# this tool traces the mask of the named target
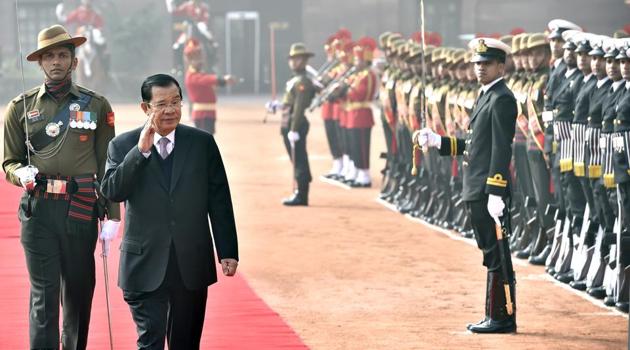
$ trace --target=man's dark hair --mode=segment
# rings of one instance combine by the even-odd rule
[[[175,78],[169,75],[165,74],[156,74],[146,78],[142,84],[141,89],[141,97],[144,102],[150,102],[152,98],[152,87],[156,86],[159,87],[168,87],[172,85],[178,86],[179,94],[180,98],[183,98],[182,90],[179,84]]]
[[[71,44],[66,44],[61,46],[68,48],[69,49],[71,53],[71,57],[74,58],[76,55],[76,49],[75,45]]]

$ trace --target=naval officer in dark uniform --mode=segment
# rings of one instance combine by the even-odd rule
[[[515,283],[509,247],[505,240],[500,241],[503,247],[499,246],[495,229],[495,217],[501,220],[504,231],[509,233],[509,213],[506,204],[509,200],[510,188],[510,180],[509,169],[517,112],[516,100],[504,81],[505,60],[511,48],[499,40],[488,38],[479,38],[470,42],[469,46],[475,53],[471,61],[475,64],[475,72],[482,87],[478,98],[473,109],[465,139],[441,136],[426,128],[415,133],[414,140],[420,146],[437,147],[441,155],[451,156],[463,155],[463,198],[466,202],[478,246],[483,251],[483,264],[487,269],[486,312],[484,318],[476,324],[468,324],[468,330],[475,333],[514,333],[517,329],[515,313],[508,313],[507,299],[504,284],[509,285],[510,295],[514,296]]]

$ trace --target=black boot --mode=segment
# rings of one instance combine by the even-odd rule
[[[483,319],[482,319],[478,322],[474,324],[468,323],[467,328],[469,331],[472,326],[478,326],[484,324],[490,317],[490,297],[489,299],[490,290],[492,289],[493,277],[491,272],[487,272],[486,290],[485,303],[485,315]]]
[[[509,288],[511,297],[512,311],[512,315],[508,314],[503,278],[500,273],[492,272],[489,275],[491,288],[487,298],[489,306],[488,305],[489,312],[488,317],[482,322],[478,324],[469,326],[468,330],[474,333],[516,333],[517,329],[516,320],[515,282],[509,283]]]
[[[298,189],[294,193],[292,197],[283,200],[283,205],[288,206],[308,206],[308,200],[309,184],[307,183],[305,184],[298,184]]]

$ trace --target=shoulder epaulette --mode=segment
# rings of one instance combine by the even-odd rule
[[[19,95],[12,100],[11,103],[17,103],[21,101],[26,97],[31,97],[35,95],[39,92],[40,86],[39,86],[29,90],[24,93]]]

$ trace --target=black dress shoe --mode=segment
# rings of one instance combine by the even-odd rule
[[[489,318],[485,317],[483,319],[478,322],[473,324],[471,323],[467,324],[467,329],[470,330],[470,328],[475,326],[479,326],[483,324],[489,320],[487,319]]]
[[[604,299],[604,298],[606,295],[606,291],[603,286],[598,286],[600,287],[596,287],[588,289],[587,293],[591,296],[598,299]]]
[[[546,263],[547,258],[550,253],[551,249],[551,245],[546,245],[543,249],[541,253],[535,256],[530,256],[529,261],[530,263],[534,265],[541,266],[545,265]]]
[[[284,200],[283,200],[282,204],[286,206],[308,206],[308,201],[309,185],[298,184],[298,190],[294,192],[293,196]]]
[[[555,279],[563,283],[568,283],[573,281],[574,279],[574,275],[572,270],[569,271],[564,273],[559,273],[554,276]]]
[[[531,244],[522,250],[516,251],[515,253],[515,257],[519,259],[527,259],[530,257],[531,253]]]
[[[353,188],[369,188],[373,185],[370,183],[358,183],[353,181],[349,186]]]
[[[604,298],[604,303],[605,305],[610,307],[615,306],[616,303],[615,300],[614,296],[609,296],[609,295]]]
[[[585,280],[582,280],[578,281],[573,281],[568,284],[573,288],[577,290],[584,291],[586,290],[586,282]]]
[[[627,302],[617,302],[615,305],[615,306],[618,310],[622,312],[627,313],[629,312],[629,303]]]
[[[502,321],[497,321],[489,319],[480,324],[468,326],[468,330],[474,333],[490,334],[495,333],[517,333],[517,326],[515,321],[512,317]]]

